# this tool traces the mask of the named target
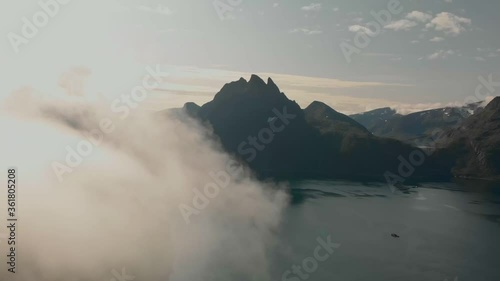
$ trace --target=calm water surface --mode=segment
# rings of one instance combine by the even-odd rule
[[[305,258],[312,257],[315,249],[318,245],[317,238],[330,236],[332,241],[340,245],[327,260],[318,263],[317,269],[305,276],[289,275],[287,280],[364,280],[377,281],[406,280],[421,280],[500,281],[500,184],[480,182],[454,183],[426,183],[407,192],[389,188],[386,184],[378,184],[331,181],[303,181],[292,183],[293,204],[287,209],[284,222],[279,232],[281,239],[273,257],[273,276],[275,280],[282,280],[282,274],[287,270],[292,270],[292,265],[302,265]],[[390,237],[392,233],[399,234],[399,238]]]

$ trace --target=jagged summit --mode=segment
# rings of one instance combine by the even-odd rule
[[[270,77],[268,78],[267,83],[260,77],[256,74],[252,74],[247,86],[250,93],[263,94],[271,95],[276,94],[280,94],[281,92],[278,87]]]
[[[246,118],[251,115],[269,115],[274,108],[282,108],[286,105],[290,110],[302,113],[298,104],[288,99],[285,94],[280,91],[278,87],[271,78],[267,78],[267,83],[260,77],[253,73],[248,81],[243,78],[226,84],[222,88],[215,96],[213,100],[201,107],[200,115],[203,118],[208,118],[209,115],[214,115],[225,114],[221,112],[218,113],[219,109],[223,108],[225,109],[230,108],[231,110],[238,111],[240,118]]]
[[[248,81],[242,77],[237,81],[235,81],[225,84],[219,92],[215,96],[214,100],[222,99],[226,99],[230,95],[242,95],[246,94],[255,95],[268,95],[279,96],[282,98],[287,98],[281,92],[278,86],[274,82],[271,78],[268,78],[267,84],[261,77],[253,73]]]
[[[280,89],[279,88],[272,79],[270,76],[268,79],[267,85],[269,89],[272,93],[281,93]]]
[[[268,85],[263,81],[264,80],[257,75],[256,74],[252,74],[250,80],[249,79],[248,83],[250,86],[261,87],[265,87]]]
[[[212,102],[210,102],[213,106],[217,107],[227,103],[232,104],[233,107],[242,103],[246,104],[248,106],[254,103],[259,104],[262,106],[283,104],[289,101],[285,94],[281,93],[277,85],[269,78],[267,83],[257,75],[253,74],[248,81],[241,77],[238,81],[236,81],[225,84],[219,92],[215,96]]]

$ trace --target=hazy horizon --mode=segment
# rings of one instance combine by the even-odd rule
[[[398,1],[399,5],[390,14],[390,22],[378,21],[374,14],[383,15],[391,1],[382,0],[370,1],[255,1],[186,1],[120,0],[103,2],[93,1],[61,1],[57,11],[33,33],[25,25],[24,17],[33,23],[33,16],[44,9],[37,3],[12,3],[0,13],[3,23],[1,31],[7,36],[0,44],[0,50],[5,54],[0,69],[1,75],[12,77],[0,85],[0,100],[21,87],[30,87],[43,92],[61,91],[57,84],[63,74],[75,68],[88,69],[84,76],[92,87],[87,88],[88,95],[100,93],[111,98],[118,96],[120,90],[113,86],[144,74],[145,65],[161,65],[171,73],[152,98],[150,109],[178,107],[189,101],[201,103],[209,100],[224,84],[255,73],[265,78],[272,77],[289,98],[297,101],[303,107],[314,100],[323,101],[340,112],[350,114],[387,106],[396,108],[406,113],[454,104],[462,104],[466,98],[474,94],[479,82],[478,77],[492,75],[494,82],[500,78],[500,40],[495,33],[499,20],[493,11],[500,7],[499,1],[483,0],[481,5],[462,0],[416,1]],[[358,50],[347,58],[343,49],[347,43]],[[368,44],[356,47],[356,36],[369,38]],[[377,26],[370,23],[379,24],[380,32],[375,33]]]

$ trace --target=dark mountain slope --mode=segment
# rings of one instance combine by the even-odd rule
[[[315,101],[309,105],[304,111],[306,119],[310,124],[316,127],[322,131],[332,131],[344,133],[346,132],[357,133],[363,135],[369,135],[371,134],[367,129],[357,122],[351,118],[347,116],[336,111],[330,107],[323,103],[318,101]]]
[[[371,132],[373,132],[374,128],[380,127],[384,125],[387,121],[396,117],[400,117],[401,115],[397,113],[394,109],[387,107],[381,108],[362,113],[350,115],[350,117],[361,124]]]
[[[316,171],[318,171],[327,177],[336,176],[334,177],[361,179],[366,178],[380,178],[387,170],[395,170],[399,163],[398,157],[401,155],[407,155],[412,151],[416,149],[397,140],[381,138],[374,136],[364,127],[349,117],[338,112],[329,107],[325,104],[320,102],[314,102],[304,110],[308,123],[319,131],[321,135],[318,141],[318,145],[321,149],[320,153],[315,157]]]
[[[201,107],[198,115],[201,120],[210,124],[226,150],[247,161],[248,165],[260,174],[267,176],[290,177],[307,171],[309,162],[313,160],[316,148],[314,144],[319,134],[307,124],[303,112],[297,103],[288,99],[278,88],[271,78],[266,84],[259,76],[253,75],[248,82],[242,78],[235,82],[228,83],[215,95],[214,99]]]
[[[399,163],[398,156],[410,153],[414,148],[396,140],[384,139],[373,136],[362,125],[322,103],[316,101],[303,111],[297,103],[288,99],[270,78],[267,83],[254,74],[250,80],[241,79],[227,84],[217,93],[212,101],[202,106],[197,115],[200,120],[212,128],[225,150],[246,162],[257,174],[264,177],[287,178],[308,178],[319,177],[328,178],[383,179],[386,170],[397,170]]]
[[[480,112],[470,117],[459,127],[449,131],[438,145],[445,147],[436,152],[433,158],[441,163],[451,169],[453,175],[457,177],[483,178],[500,179],[500,97],[496,97]]]

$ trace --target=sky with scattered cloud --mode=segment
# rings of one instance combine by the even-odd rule
[[[22,18],[31,16],[40,9],[36,3],[1,3],[10,6],[1,9],[0,16],[2,23],[0,31],[6,38],[0,43],[0,74],[8,80],[2,85],[0,97],[21,86],[32,86],[44,89],[45,76],[54,79],[70,67],[87,67],[91,74],[89,79],[100,80],[127,81],[125,73],[129,65],[161,64],[172,73],[148,102],[146,107],[157,110],[167,107],[177,107],[190,100],[200,103],[208,101],[227,82],[243,77],[248,79],[251,73],[272,77],[286,94],[304,107],[311,101],[318,99],[345,113],[359,112],[383,106],[401,107],[408,111],[430,107],[436,107],[459,102],[472,95],[479,82],[478,77],[491,75],[500,81],[500,18],[497,14],[500,9],[500,0],[400,0],[398,13],[390,13],[390,21],[378,22],[376,17],[388,10],[389,0],[270,0],[115,0],[105,1],[90,0],[86,1],[73,1],[61,7],[59,11],[16,55],[6,35],[10,32],[21,33]],[[347,60],[341,46],[345,44],[355,46],[363,34],[370,41]]]

